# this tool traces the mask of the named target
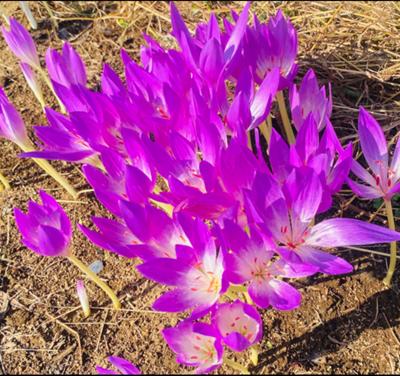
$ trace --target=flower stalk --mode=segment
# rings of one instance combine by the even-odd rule
[[[250,359],[254,366],[256,366],[258,365],[258,361],[259,353],[257,346],[254,346],[250,348]]]
[[[283,125],[289,144],[293,144],[295,143],[295,139],[292,127],[291,126],[284,99],[283,92],[279,91],[276,95],[280,113],[281,115]]]
[[[0,173],[0,180],[1,184],[0,187],[0,191],[2,191],[6,189],[10,189],[10,185],[7,179],[4,175]]]
[[[100,287],[109,297],[112,301],[113,305],[116,310],[118,310],[122,307],[119,300],[115,294],[107,284],[105,283],[92,271],[82,262],[76,257],[72,255],[69,255],[68,258],[71,263],[72,263],[82,271],[89,279]]]
[[[391,281],[395,270],[397,254],[397,246],[395,241],[390,243],[390,259],[388,271],[384,280],[384,282],[387,286],[391,286]],[[395,224],[393,212],[392,204],[390,199],[385,199],[385,206],[387,214],[388,223],[388,227],[392,230],[395,230]]]
[[[242,374],[249,375],[250,373],[247,368],[239,363],[229,359],[225,357],[224,359],[224,363],[228,366],[235,370],[240,372]]]
[[[78,193],[66,179],[53,168],[47,160],[36,158],[31,159],[40,166],[45,172],[59,183],[73,198],[78,198]],[[23,144],[19,144],[20,148],[25,152],[29,152],[34,151],[33,145]]]
[[[54,95],[60,107],[61,112],[64,114],[66,114],[66,109],[64,105],[56,93],[52,84],[46,72],[42,67],[38,68],[38,71],[42,77],[42,78]]]

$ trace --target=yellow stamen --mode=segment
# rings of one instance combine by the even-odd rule
[[[60,184],[63,188],[67,190],[68,194],[69,192],[73,198],[77,198],[78,197],[78,193],[63,176],[58,173],[49,163],[47,160],[36,158],[32,158],[32,160],[40,166],[43,170]],[[35,151],[33,145],[25,144],[19,144],[20,148],[25,152],[30,152]]]

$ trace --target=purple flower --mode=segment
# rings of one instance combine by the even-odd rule
[[[43,96],[40,84],[34,71],[29,64],[21,62],[20,65],[21,70],[30,88],[42,106],[43,107],[45,106],[45,102]]]
[[[212,323],[217,329],[222,338],[224,344],[234,351],[241,352],[253,345],[261,340],[263,332],[263,326],[261,317],[255,308],[238,300],[234,301],[236,302],[218,304],[212,314]]]
[[[317,266],[320,272],[328,274],[340,274],[352,271],[352,266],[346,261],[341,258],[320,250],[326,247],[330,248],[351,245],[363,245],[377,243],[385,243],[400,240],[400,234],[382,227],[355,219],[337,218],[324,220],[316,225],[311,224],[322,199],[322,187],[319,179],[313,170],[306,168],[293,170],[282,188],[269,176],[260,174],[256,177],[253,188],[248,197],[253,209],[248,213],[275,241],[279,246],[277,250],[284,259],[291,263],[302,263]]]
[[[22,157],[37,158],[42,158],[50,160],[63,160],[71,162],[88,162],[92,156],[96,153],[84,139],[78,134],[74,124],[70,119],[63,115],[58,113],[50,108],[46,108],[45,112],[50,125],[48,126],[33,126],[36,135],[41,141],[43,150],[30,152],[21,154]]]
[[[269,154],[269,158],[274,177],[278,181],[283,184],[294,169],[305,167],[311,168],[319,177],[323,189],[321,203],[317,213],[323,212],[330,208],[332,203],[332,195],[339,191],[342,185],[348,176],[352,160],[352,146],[350,143],[344,150],[334,131],[331,123],[327,119],[325,131],[320,141],[317,126],[317,125],[311,112],[305,120],[297,135],[295,145],[288,146],[278,133],[273,129],[271,134]]]
[[[216,329],[211,325],[203,323],[195,323],[188,321],[184,321],[174,328],[167,328],[162,331],[164,338],[170,347],[177,355],[177,362],[184,365],[196,367],[196,374],[208,373],[220,367],[222,363],[223,349],[219,335]]]
[[[22,243],[35,252],[43,256],[60,256],[67,257],[70,253],[69,247],[72,236],[72,228],[68,217],[63,209],[54,198],[43,191],[39,191],[42,202],[42,206],[34,201],[29,201],[29,211],[26,215],[19,209],[14,209],[15,218],[17,226],[22,235]]]
[[[27,64],[35,68],[40,69],[40,63],[35,44],[32,38],[27,30],[17,21],[11,17],[9,21],[9,29],[2,25],[2,32],[5,39],[9,47],[12,51],[22,62]]]
[[[93,243],[99,247],[115,253],[123,257],[132,258],[137,256],[137,252],[134,245],[139,243],[138,239],[129,229],[126,225],[117,221],[108,218],[92,217],[92,221],[99,231],[92,230],[83,225],[78,224],[78,227],[87,238]]]
[[[266,243],[253,229],[251,239],[238,225],[226,220],[224,230],[224,237],[227,245],[231,251],[226,256],[226,269],[227,279],[234,284],[241,284],[245,282],[249,282],[248,291],[250,296],[256,305],[262,308],[268,308],[271,304],[275,309],[284,310],[291,310],[296,308],[300,305],[301,299],[301,294],[293,287],[289,284],[279,279],[279,277],[302,277],[311,275],[318,271],[318,267],[308,265],[301,263],[291,264],[282,259],[273,262],[275,254],[273,249],[274,245]]]
[[[72,85],[80,85],[85,86],[87,81],[85,66],[79,55],[70,44],[64,43],[62,50],[62,54],[59,54],[56,50],[49,48],[46,54],[46,66],[51,79],[61,85],[68,87]]]
[[[136,267],[145,277],[153,280],[159,283],[174,287],[174,289],[163,294],[153,305],[154,310],[169,312],[179,312],[194,308],[193,316],[206,311],[216,303],[220,296],[227,289],[227,284],[223,277],[224,269],[223,256],[222,252],[218,252],[217,248],[205,224],[199,221],[197,227],[198,232],[196,236],[197,241],[192,243],[195,248],[179,245],[176,246],[176,259],[168,258],[154,258]]]
[[[244,90],[239,92],[233,100],[232,104],[227,113],[226,118],[227,123],[234,131],[234,135],[243,135],[247,131],[253,129],[262,123],[267,117],[270,112],[273,100],[278,89],[279,77],[279,69],[275,68],[271,72],[267,74],[256,92],[251,94],[251,98],[248,98],[248,93]],[[251,77],[245,77],[244,80],[250,80],[252,85]],[[242,84],[239,81],[238,86]]]
[[[279,68],[281,75],[279,90],[289,85],[297,72],[297,66],[295,62],[298,46],[297,35],[296,31],[290,21],[286,20],[280,9],[275,16],[270,18],[267,25],[260,23],[257,17],[254,18],[255,24],[253,28],[248,28],[247,34],[248,40],[245,53],[248,58],[248,64],[254,64],[254,73],[258,82],[262,81],[267,73],[275,68]]]
[[[0,87],[0,136],[5,138],[15,143],[20,146],[25,146],[30,144],[30,141],[27,135],[25,125],[19,113],[18,112],[8,99],[4,92]]]
[[[144,260],[167,257],[175,258],[176,255],[175,248],[177,244],[186,245],[191,245],[191,243],[182,227],[180,222],[171,218],[163,211],[151,205],[142,206],[129,201],[120,201],[121,213],[125,223],[121,223],[112,219],[92,217],[94,224],[98,227],[99,231],[95,231],[81,225],[78,227],[94,244],[128,258],[139,257]],[[194,221],[189,224],[194,226]]]
[[[290,94],[290,103],[293,122],[298,131],[301,128],[305,120],[311,112],[317,125],[318,131],[320,131],[326,126],[326,119],[329,119],[332,111],[332,103],[331,88],[329,84],[329,96],[327,98],[325,86],[319,88],[318,82],[315,74],[313,70],[309,69],[301,82],[299,91],[294,83],[291,87]]]
[[[140,370],[134,365],[130,362],[123,358],[115,356],[109,356],[107,359],[114,367],[118,369],[119,372],[112,370],[103,368],[99,366],[96,366],[96,370],[98,374],[103,375],[108,375],[106,374],[113,375],[119,374],[128,375],[136,375],[141,374]]]
[[[389,155],[387,143],[381,127],[375,119],[361,106],[360,111],[358,125],[358,131],[360,142],[364,157],[370,168],[371,173],[362,167],[358,162],[354,160],[351,167],[351,171],[366,184],[361,184],[348,178],[348,183],[351,188],[357,195],[370,199],[381,197],[389,201],[394,195],[400,191],[400,138],[397,142],[393,157],[389,165]]]

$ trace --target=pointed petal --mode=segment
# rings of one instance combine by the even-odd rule
[[[155,258],[137,266],[137,270],[144,276],[149,279],[153,280],[159,283],[167,285],[176,286],[180,284],[182,279],[187,271],[189,269],[187,265],[180,263],[176,260],[168,258]]]
[[[318,250],[314,248],[305,246],[300,248],[296,251],[304,261],[310,264],[318,266],[320,272],[325,273],[331,275],[344,274],[352,272],[353,268],[347,261],[337,256],[328,253],[323,251]]]
[[[388,154],[387,143],[381,127],[375,119],[362,107],[360,109],[358,125],[358,131],[361,145],[364,156],[367,161],[370,168],[374,171],[375,175],[380,175],[381,171],[379,163],[383,163],[387,168],[388,164]]]
[[[347,179],[347,183],[351,189],[357,196],[369,199],[373,199],[384,196],[382,195],[384,194],[374,187],[373,187],[366,185],[361,184],[351,180],[352,179]]]
[[[311,229],[310,235],[306,240],[306,244],[309,245],[319,247],[339,247],[349,245],[364,245],[378,243],[386,243],[400,240],[400,233],[380,226],[359,220],[343,218],[335,218],[322,221]]]
[[[167,292],[160,296],[153,304],[152,308],[157,311],[164,312],[182,312],[188,309],[193,307],[194,303],[190,296],[188,296],[187,291],[183,291],[179,289],[175,289],[175,290]]]
[[[132,375],[136,375],[141,373],[139,369],[131,363],[125,359],[120,357],[114,356],[109,356],[108,358],[109,362],[117,368],[121,373],[121,374]]]

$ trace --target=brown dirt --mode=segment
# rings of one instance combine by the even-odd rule
[[[0,140],[0,169],[10,180],[12,190],[0,193],[0,374],[37,373],[93,373],[96,364],[106,365],[106,355],[120,355],[133,361],[145,373],[180,373],[190,371],[175,364],[174,356],[161,338],[160,331],[164,326],[177,324],[178,316],[152,312],[150,306],[161,291],[160,287],[140,277],[133,267],[135,263],[95,248],[76,230],[74,237],[74,252],[88,264],[97,259],[103,260],[105,267],[101,274],[123,301],[123,309],[119,312],[112,311],[106,296],[93,284],[87,282],[93,313],[86,320],[80,310],[74,284],[81,275],[68,261],[38,257],[20,244],[12,213],[14,207],[25,207],[29,198],[37,198],[37,189],[42,188],[56,196],[63,204],[73,222],[89,224],[91,216],[106,214],[91,193],[84,194],[76,201],[71,201],[65,193],[31,161],[16,158],[19,150],[8,142]],[[304,294],[301,308],[292,312],[263,311],[265,336],[261,344],[260,364],[251,371],[255,373],[400,373],[399,276],[395,276],[393,289],[385,289],[381,280],[387,267],[386,258],[342,249],[344,257],[353,261],[355,272],[343,277],[318,276],[297,282]],[[299,31],[301,73],[313,65],[323,82],[332,81],[335,107],[333,117],[334,124],[347,139],[353,138],[353,128],[357,117],[356,106],[361,103],[373,108],[386,128],[396,130],[396,118],[400,112],[397,104],[399,80],[398,6],[394,3],[289,3],[284,4],[284,11],[291,16]],[[90,85],[96,86],[103,62],[108,62],[120,73],[119,49],[123,47],[136,57],[142,40],[139,33],[145,31],[158,37],[162,44],[169,46],[174,42],[167,32],[170,28],[166,2],[67,2],[55,1],[47,4],[52,16],[42,2],[32,3],[32,9],[39,23],[39,29],[32,32],[42,56],[48,46],[61,47],[61,38],[67,38],[81,53],[88,67]],[[15,60],[0,37],[0,83],[20,110],[28,126],[44,123],[44,117],[22,78]],[[187,2],[178,5],[189,24],[207,18],[212,7],[220,17],[227,14],[229,5],[241,9],[239,2]],[[351,193],[343,190],[340,215],[361,217],[368,220],[374,209],[355,199],[350,206]],[[59,162],[52,164],[69,179],[78,190],[88,188],[78,168]],[[278,4],[258,2],[252,8],[264,20]],[[14,1],[2,5],[26,25],[26,21]],[[373,218],[377,223],[385,221],[379,211]],[[223,366],[218,373],[228,373],[233,371]],[[379,251],[387,252],[387,247],[377,247]]]

